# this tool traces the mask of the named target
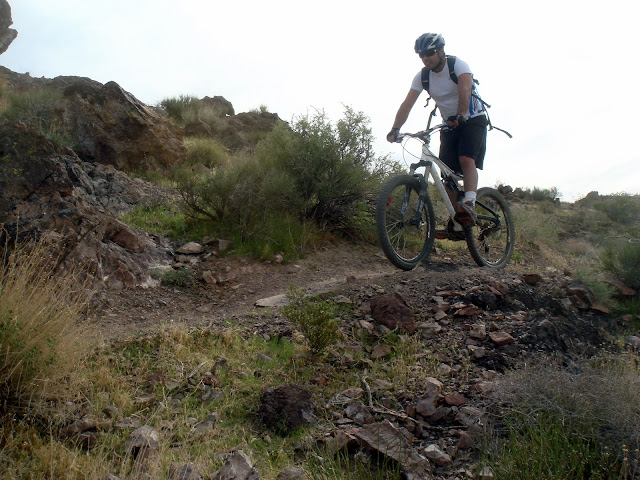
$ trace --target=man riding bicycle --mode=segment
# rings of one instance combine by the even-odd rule
[[[479,99],[473,79],[473,75],[467,63],[454,57],[447,57],[444,52],[445,41],[440,34],[425,33],[415,41],[415,50],[425,66],[414,78],[409,92],[397,111],[393,127],[386,137],[389,142],[395,142],[400,128],[406,121],[410,112],[422,90],[427,90],[429,95],[434,99],[442,117],[450,128],[441,132],[439,158],[455,171],[464,175],[464,198],[455,198],[455,192],[448,190],[449,196],[456,210],[456,221],[462,225],[471,226],[476,223],[475,201],[478,182],[477,169],[482,169],[485,152],[488,120],[482,103]],[[449,224],[449,230],[461,227]]]

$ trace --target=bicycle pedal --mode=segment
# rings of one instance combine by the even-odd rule
[[[477,223],[471,218],[471,216],[465,212],[457,212],[454,217],[455,221],[464,226],[471,227],[469,226],[473,226]]]

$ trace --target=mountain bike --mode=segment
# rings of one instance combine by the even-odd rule
[[[514,224],[510,209],[504,197],[494,188],[485,187],[478,189],[475,206],[477,221],[474,226],[462,225],[462,229],[458,234],[451,228],[456,220],[456,211],[446,191],[445,187],[457,193],[459,199],[464,195],[461,185],[464,177],[450,168],[429,149],[432,134],[448,127],[444,123],[416,133],[400,133],[395,139],[399,143],[408,138],[418,138],[422,143],[422,152],[419,162],[410,165],[409,173],[395,176],[386,181],[378,195],[376,202],[376,226],[379,242],[383,251],[392,264],[403,270],[411,270],[430,255],[436,238],[446,238],[466,240],[467,247],[474,261],[481,267],[502,268],[507,265],[513,253],[515,236]],[[448,212],[448,229],[436,231],[436,219],[432,199],[427,191],[436,188]],[[425,168],[425,174],[416,172],[421,167]]]

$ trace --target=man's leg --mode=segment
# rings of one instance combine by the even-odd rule
[[[459,158],[463,173],[464,181],[464,198],[459,201],[456,205],[456,210],[464,215],[457,218],[458,220],[464,224],[470,226],[475,224],[477,219],[475,211],[475,204],[478,181],[478,175],[474,158],[466,156],[460,156]]]
[[[464,181],[464,185],[465,195],[467,192],[471,192],[475,193],[477,191],[478,181],[478,175],[475,161],[473,158],[466,156],[460,156],[459,158],[463,173]],[[465,196],[465,201],[467,200],[467,197]]]

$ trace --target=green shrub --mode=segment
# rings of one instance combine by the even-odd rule
[[[534,186],[529,195],[532,200],[541,202],[546,201],[557,202],[561,197],[559,190],[555,187],[547,189],[536,187]]]
[[[613,239],[609,241],[601,255],[601,259],[604,269],[612,273],[630,287],[636,289],[640,288],[640,243],[632,243],[618,239]]]
[[[161,280],[161,284],[167,286],[175,286],[183,288],[189,288],[193,287],[197,284],[197,280],[195,279],[191,270],[187,267],[169,270],[162,276]]]
[[[153,234],[167,236],[176,240],[188,240],[189,234],[196,233],[190,231],[190,220],[176,205],[169,203],[164,203],[156,205],[141,205],[134,208],[119,216],[118,218],[127,224]]]
[[[77,282],[77,278],[72,269],[63,273],[55,271],[56,261],[49,253],[55,247],[41,240],[33,245],[20,246],[0,257],[0,395],[2,411],[21,410],[25,408],[43,408],[52,397],[62,395],[69,384],[68,379],[76,377],[78,364],[90,348],[81,323],[83,310],[87,307],[90,292]]]
[[[343,117],[334,127],[322,111],[298,118],[291,128],[283,124],[277,126],[266,139],[258,144],[257,153],[261,161],[289,173],[293,179],[302,203],[301,213],[307,218],[312,218],[319,223],[352,234],[358,232],[358,218],[368,197],[376,192],[379,182],[370,171],[377,161],[372,148],[373,139],[368,120],[361,111],[357,113],[347,106]]]
[[[177,123],[183,125],[184,123],[184,113],[188,108],[192,108],[201,101],[196,97],[187,95],[181,95],[176,98],[167,98],[161,101],[159,105],[167,114],[167,115]]]
[[[185,206],[192,216],[209,219],[215,222],[234,226],[243,238],[247,238],[264,227],[265,219],[274,213],[296,211],[298,203],[294,183],[285,171],[271,168],[258,162],[256,158],[251,156],[240,157],[236,156],[232,162],[225,167],[216,168],[199,174],[186,167],[173,173],[177,188],[183,199]]]
[[[291,323],[299,329],[306,339],[313,355],[318,355],[327,347],[335,342],[339,337],[338,325],[336,319],[336,309],[335,305],[327,301],[317,299],[313,300],[306,296],[303,290],[297,289],[292,287],[287,295],[290,304],[281,309],[284,314]]]
[[[615,195],[603,197],[598,197],[598,200],[593,201],[593,208],[603,212],[613,221],[623,224],[628,224],[637,223],[640,218],[640,196],[631,196],[624,193],[620,193]]]
[[[525,188],[526,189],[518,188],[513,192],[515,196],[524,199],[529,199],[537,202],[550,201],[554,203],[558,202],[562,196],[557,187],[546,188],[540,188],[534,186],[533,189]]]
[[[192,96],[182,95],[176,98],[168,98],[161,101],[159,105],[167,114],[171,118],[180,125],[184,125],[195,122],[199,120],[211,126],[215,132],[221,128],[220,119],[226,115],[217,106]]]
[[[187,164],[192,165],[199,164],[209,168],[221,167],[227,165],[229,161],[229,156],[227,150],[215,140],[210,138],[190,138],[185,140],[185,144],[187,148]]]

